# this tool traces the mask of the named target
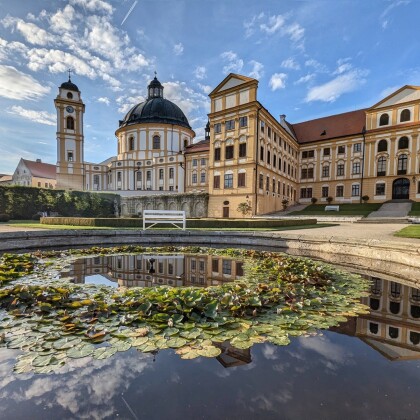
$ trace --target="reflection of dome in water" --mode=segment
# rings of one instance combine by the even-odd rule
[[[188,121],[182,110],[177,105],[170,101],[163,98],[163,87],[156,77],[155,77],[148,87],[148,96],[147,100],[136,105],[128,112],[122,121],[120,121],[120,127],[141,123],[156,123],[171,124],[185,127],[191,129]]]

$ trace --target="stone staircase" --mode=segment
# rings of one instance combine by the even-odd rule
[[[365,218],[358,221],[358,223],[406,223],[406,224],[410,223],[408,216],[408,214],[411,209],[412,203],[408,201],[392,201],[383,204],[378,210],[371,213]]]

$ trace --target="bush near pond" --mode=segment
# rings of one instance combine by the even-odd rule
[[[0,214],[7,214],[10,219],[27,220],[32,219],[35,213],[48,211],[57,213],[63,216],[73,216],[77,215],[85,217],[108,217],[114,213],[114,198],[120,199],[118,195],[105,193],[95,193],[74,191],[54,190],[30,187],[16,186],[0,186]]]
[[[267,219],[188,219],[186,224],[188,228],[192,229],[207,228],[221,229],[230,228],[271,228],[276,227],[299,226],[313,225],[317,223],[317,219],[285,219],[281,220]],[[41,224],[54,225],[68,225],[79,226],[102,227],[110,227],[121,228],[134,227],[143,228],[143,220],[140,218],[89,218],[67,217],[49,217],[41,219]],[[171,225],[165,224],[157,224],[156,228],[167,228]]]

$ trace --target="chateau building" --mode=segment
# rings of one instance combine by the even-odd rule
[[[44,188],[55,188],[56,184],[56,169],[55,165],[44,163],[39,159],[32,161],[24,159],[20,159],[20,160],[10,182],[11,185],[17,185]]]
[[[285,114],[276,119],[257,99],[258,81],[252,78],[230,73],[210,94],[211,106],[204,140],[194,142],[195,134],[181,109],[163,96],[163,87],[156,77],[149,85],[147,99],[132,108],[120,122],[115,134],[117,139],[117,155],[99,163],[85,162],[83,156],[83,115],[85,108],[78,87],[69,80],[61,85],[55,103],[57,111],[57,187],[83,190],[112,191],[131,197],[161,194],[209,193],[207,214],[211,217],[243,217],[237,206],[247,204],[250,211],[246,216],[264,214],[281,210],[284,204],[309,203],[315,198],[320,202],[357,203],[368,197],[369,202],[383,202],[394,199],[420,200],[420,86],[404,86],[372,107],[294,124],[287,121]],[[125,215],[135,215],[143,208],[139,205],[126,206]]]

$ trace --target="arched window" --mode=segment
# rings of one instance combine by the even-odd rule
[[[186,139],[184,139],[184,147],[185,149],[188,145],[188,140]]]
[[[402,175],[406,174],[407,170],[407,155],[405,154],[401,154],[398,158],[398,162],[397,173],[398,175]]]
[[[400,138],[398,142],[398,149],[407,149],[409,146],[409,141],[408,137],[404,136]]]
[[[134,150],[134,139],[135,138],[131,137],[129,139],[129,149],[130,151]]]
[[[377,334],[379,329],[379,325],[376,323],[374,323],[370,322],[369,325],[369,329],[370,333],[375,334]]]
[[[420,318],[420,306],[415,305],[411,305],[411,310],[410,312],[412,317],[415,318]]]
[[[69,129],[74,130],[74,119],[70,116],[68,116],[66,120],[66,125],[67,129]]]
[[[401,112],[400,117],[400,122],[403,122],[410,121],[411,117],[411,113],[409,109],[405,109]]]
[[[392,282],[390,283],[391,289],[391,296],[394,298],[400,298],[401,294],[401,285],[400,283]]]
[[[409,339],[412,344],[417,345],[420,343],[420,334],[417,332],[410,331]]]
[[[73,94],[70,92],[67,93],[67,98],[69,99],[73,99]]]
[[[391,301],[389,305],[389,309],[392,314],[398,314],[400,311],[400,304],[399,302],[395,302]]]
[[[384,140],[380,140],[377,147],[377,152],[386,152],[387,150],[387,141],[383,139]]]
[[[372,310],[378,310],[380,305],[380,303],[379,299],[371,298],[370,299],[370,305],[369,305]]]
[[[397,339],[399,335],[399,329],[395,327],[389,327],[388,331],[390,338],[395,339]]]
[[[380,116],[379,125],[380,126],[388,125],[389,123],[389,115],[387,114],[383,114]]]
[[[156,136],[153,136],[153,149],[160,149],[160,137],[158,135],[154,135]]]
[[[385,176],[386,174],[386,158],[383,156],[382,156],[378,158],[377,167],[377,176]]]

